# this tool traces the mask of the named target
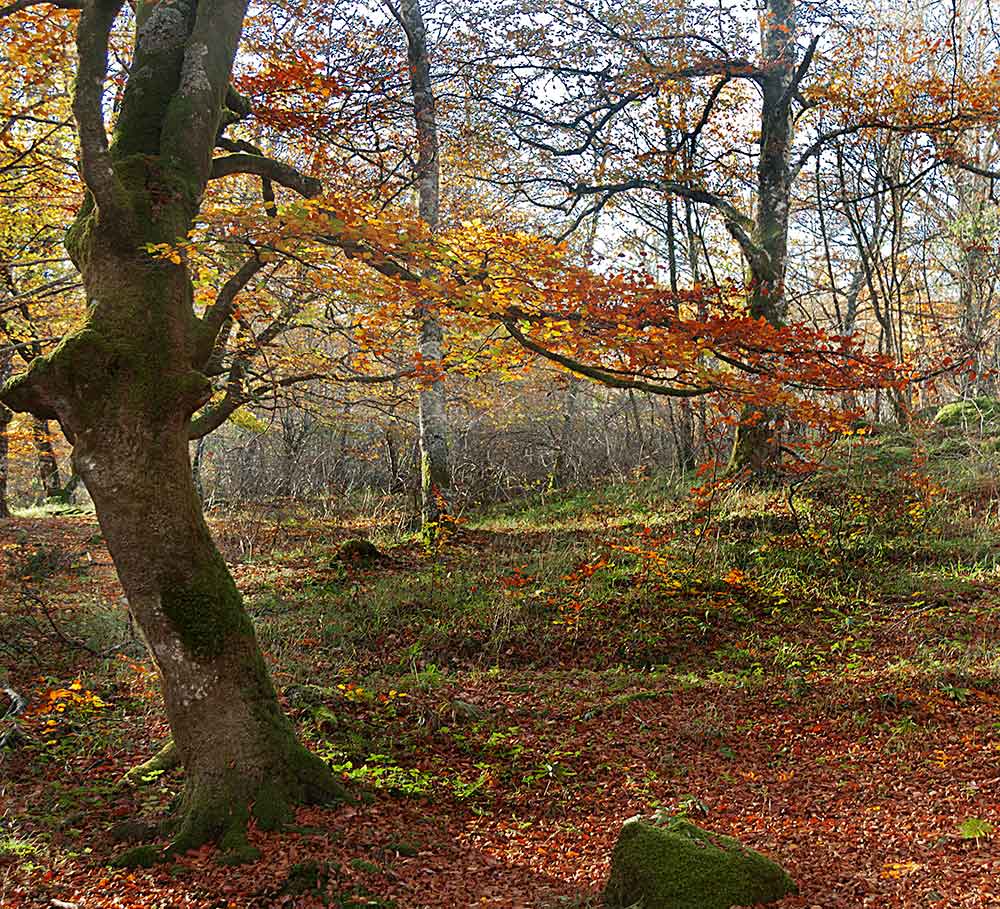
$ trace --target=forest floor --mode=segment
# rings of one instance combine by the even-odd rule
[[[1000,907],[1000,649],[996,463],[944,445],[917,471],[907,447],[884,440],[851,447],[843,469],[789,491],[728,493],[699,511],[662,481],[639,480],[592,491],[547,495],[477,513],[455,523],[432,550],[360,516],[319,521],[291,508],[217,517],[214,527],[245,595],[284,702],[305,740],[366,797],[359,805],[301,810],[293,830],[250,834],[264,855],[256,864],[227,868],[208,847],[149,870],[113,870],[107,862],[122,849],[123,820],[161,816],[181,784],[178,771],[125,791],[115,785],[124,772],[154,752],[167,734],[152,668],[130,630],[108,555],[92,516],[19,517],[0,525],[0,658],[10,685],[29,697],[20,743],[0,760],[0,905],[106,907],[531,907],[597,907],[612,848],[624,819],[662,807],[770,854],[786,866],[801,889],[781,907]],[[345,566],[336,556],[344,539],[368,535],[388,554],[376,564]]]

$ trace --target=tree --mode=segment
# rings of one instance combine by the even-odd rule
[[[676,270],[678,226],[672,199],[702,210],[706,224],[721,224],[740,255],[725,263],[726,244],[715,242],[705,264],[713,282],[745,272],[745,311],[753,317],[781,327],[796,296],[789,293],[789,225],[809,200],[797,193],[806,165],[825,154],[838,138],[879,134],[909,138],[929,156],[928,169],[940,166],[945,157],[928,140],[936,136],[950,149],[964,131],[995,120],[991,83],[933,67],[948,55],[940,36],[907,27],[861,3],[833,19],[822,8],[789,0],[768,0],[760,4],[759,51],[755,49],[757,25],[733,9],[715,3],[640,4],[621,9],[603,4],[571,0],[558,4],[558,28],[513,33],[500,23],[484,30],[473,82],[478,95],[511,137],[517,165],[494,179],[533,205],[568,216],[561,226],[563,236],[598,211],[614,206],[622,234],[629,223],[664,233],[669,259]],[[767,408],[748,407],[735,434],[731,467],[768,471],[784,447],[775,436]],[[886,30],[909,52],[895,56],[880,52]],[[878,15],[885,30],[874,37],[864,19]],[[596,161],[602,162],[601,179],[591,178]]]
[[[7,432],[13,415],[9,408],[0,402],[0,519],[7,518],[11,516],[7,499],[8,489],[8,475],[9,467],[8,460],[9,444]],[[0,385],[9,377],[10,371],[11,353],[0,350]]]
[[[66,247],[82,279],[88,303],[85,324],[4,386],[0,397],[11,409],[58,421],[73,446],[72,462],[89,490],[131,610],[159,669],[171,731],[187,775],[173,848],[186,849],[216,837],[236,855],[246,848],[244,830],[251,813],[264,828],[287,821],[296,802],[336,798],[342,791],[327,766],[301,746],[281,708],[239,593],[205,523],[192,480],[188,446],[190,416],[209,400],[210,384],[204,373],[234,300],[221,297],[202,319],[194,316],[192,279],[186,263],[150,251],[188,237],[211,177],[245,171],[294,183],[295,177],[271,160],[241,151],[212,161],[219,133],[246,113],[244,104],[229,81],[247,7],[246,0],[184,0],[137,4],[131,64],[110,142],[103,117],[109,40],[125,0],[87,0],[52,5],[81,8],[76,28],[78,64],[73,102],[86,198],[66,235]],[[36,4],[22,1],[2,11],[8,14]]]
[[[420,364],[427,374],[419,394],[419,430],[422,519],[425,529],[432,531],[446,509],[451,485],[448,450],[446,400],[442,364],[443,333],[440,319],[423,302],[420,307]],[[427,35],[419,0],[401,0],[399,10],[392,9],[406,36],[418,150],[416,179],[419,199],[419,214],[433,235],[438,226],[440,203],[440,152]],[[435,273],[431,270],[426,277],[433,278]]]

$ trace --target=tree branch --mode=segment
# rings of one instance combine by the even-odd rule
[[[313,198],[319,195],[323,189],[322,183],[317,179],[304,174],[291,166],[258,154],[240,152],[212,159],[210,179],[217,179],[236,174],[250,174],[269,180],[291,189],[306,198]]]
[[[674,194],[715,208],[722,216],[727,230],[739,245],[755,275],[766,271],[770,261],[767,252],[753,240],[752,234],[755,229],[754,221],[731,204],[713,193],[678,181],[636,178],[617,184],[594,186],[578,185],[572,191],[575,196],[619,193],[635,189],[649,189]]]
[[[264,266],[262,259],[256,253],[243,263],[240,269],[226,281],[213,303],[207,310],[201,319],[204,335],[197,346],[195,357],[195,368],[205,367],[208,375],[214,374],[209,366],[211,360],[216,359],[215,351],[224,328],[231,320],[236,298],[252,279]]]
[[[17,2],[12,3],[0,8],[0,19],[32,7],[45,4],[59,9],[76,10],[83,9],[84,5],[83,0],[17,0]]]
[[[232,385],[232,395],[229,386],[223,399],[215,406],[205,411],[189,424],[188,438],[193,441],[210,433],[220,426],[242,406],[255,400],[270,391],[309,381],[323,380],[341,383],[378,384],[394,382],[414,374],[415,370],[406,370],[395,373],[381,376],[349,376],[331,377],[322,373],[312,373],[286,377],[273,382],[261,384],[250,391],[242,392],[242,374],[238,386]]]
[[[501,319],[502,323],[512,339],[527,349],[546,359],[559,365],[573,373],[593,380],[610,387],[636,390],[663,396],[686,398],[696,397],[717,390],[711,386],[694,388],[677,388],[634,379],[624,379],[597,367],[589,366],[569,357],[557,353],[539,345],[520,331],[513,320]]]
[[[108,146],[108,138],[104,123],[103,98],[107,69],[109,35],[116,17],[124,4],[124,0],[91,0],[83,6],[77,29],[78,71],[72,106],[78,129],[83,178],[99,208],[112,215],[121,215],[127,210],[123,203],[124,189],[114,172]]]

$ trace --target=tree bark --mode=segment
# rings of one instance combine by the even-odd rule
[[[790,163],[793,139],[792,102],[796,77],[796,49],[795,0],[767,0],[765,19],[762,26],[762,74],[760,81],[762,94],[760,154],[757,172],[757,207],[753,242],[760,252],[751,261],[750,315],[778,327],[785,323],[787,312],[785,289],[791,185]],[[730,472],[747,472],[756,477],[766,475],[778,465],[780,448],[774,414],[745,406],[737,429],[729,464]]]
[[[560,488],[568,486],[570,482],[569,462],[574,439],[574,432],[582,379],[572,374],[568,377],[562,417],[553,475],[555,483]]]
[[[451,489],[451,473],[449,460],[447,411],[443,370],[443,329],[437,316],[423,303],[419,308],[421,323],[419,346],[421,363],[428,372],[419,394],[419,433],[422,521],[425,532],[434,532],[443,514],[447,512]],[[418,149],[417,178],[420,217],[434,234],[439,221],[440,190],[439,142],[427,36],[419,0],[401,0],[398,19],[406,35]]]
[[[254,857],[244,835],[250,814],[269,829],[290,818],[295,802],[337,797],[341,789],[325,764],[302,747],[282,711],[239,593],[206,525],[193,483],[188,444],[190,416],[210,398],[210,383],[203,373],[218,331],[194,316],[192,279],[186,266],[149,253],[152,244],[172,244],[187,235],[201,206],[247,0],[138,4],[135,51],[113,141],[109,147],[103,119],[108,37],[123,0],[86,0],[76,28],[79,63],[74,100],[87,198],[66,238],[67,251],[80,271],[89,303],[85,325],[3,387],[0,396],[12,408],[59,421],[72,446],[73,465],[87,486],[129,604],[158,668],[173,738],[187,775],[173,848],[184,850],[216,838],[237,859]]]
[[[8,501],[9,450],[8,428],[13,416],[12,412],[0,401],[0,520],[11,517]],[[8,351],[5,355],[0,352],[0,388],[9,376],[11,365],[11,355]]]
[[[41,488],[41,496],[43,500],[59,498],[63,492],[58,462],[52,442],[51,429],[48,421],[35,418],[32,422],[32,433],[36,456],[37,477]]]

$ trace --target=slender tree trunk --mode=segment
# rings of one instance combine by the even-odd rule
[[[443,330],[438,318],[424,303],[419,307],[421,322],[419,345],[421,362],[428,373],[423,382],[419,395],[419,434],[422,520],[425,531],[433,532],[443,513],[447,512],[451,489],[451,474],[448,449],[448,428],[443,363]],[[427,36],[419,0],[401,0],[398,19],[406,35],[418,149],[417,175],[419,216],[434,234],[438,227],[440,202],[440,177],[439,142]]]
[[[757,178],[757,207],[754,240],[764,255],[756,256],[751,264],[752,282],[749,309],[751,317],[764,319],[774,326],[783,326],[788,312],[784,286],[787,260],[791,178],[790,161],[793,139],[792,90],[796,72],[795,0],[768,0],[762,31],[762,56],[765,70],[762,76],[761,144]],[[768,473],[780,460],[780,446],[775,414],[748,406],[743,409],[730,460],[730,471],[748,471],[756,476]]]
[[[567,485],[569,481],[568,463],[573,441],[574,429],[578,406],[578,401],[582,380],[572,373],[568,378],[562,418],[555,463],[553,472],[556,485],[562,487]]]
[[[444,380],[439,368],[443,358],[443,332],[437,317],[425,315],[420,330],[420,349],[422,363],[437,371],[434,378],[427,382],[419,393],[419,434],[422,520],[425,530],[432,530],[447,511],[451,492],[451,475],[449,459],[447,415]]]
[[[195,451],[192,466],[192,476],[197,498],[200,503],[204,503],[205,497],[203,471],[205,450],[207,437],[203,436],[198,438],[194,445]]]
[[[11,517],[8,502],[9,447],[8,428],[14,414],[0,401],[0,520]],[[0,354],[0,388],[9,377],[11,366],[11,354]]]

